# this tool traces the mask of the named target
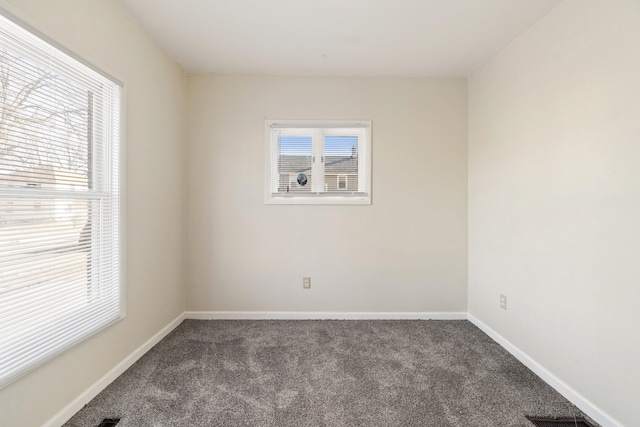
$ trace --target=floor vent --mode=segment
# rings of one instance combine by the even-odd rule
[[[536,427],[594,427],[592,424],[583,418],[555,418],[533,417],[527,416],[526,418],[533,423]]]
[[[105,419],[100,423],[98,427],[113,427],[117,425],[120,420],[119,418],[108,418],[110,419]]]

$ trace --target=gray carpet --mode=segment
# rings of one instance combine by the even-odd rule
[[[468,321],[208,321],[186,320],[72,418],[65,426],[97,426],[103,418],[122,418],[117,427],[138,426],[374,426],[533,426],[524,415],[555,416],[585,416],[580,411]]]

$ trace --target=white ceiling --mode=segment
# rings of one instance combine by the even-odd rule
[[[143,26],[167,53],[187,71],[198,72],[305,75],[326,75],[463,77],[469,75],[558,5],[562,0],[117,0],[131,16]]]

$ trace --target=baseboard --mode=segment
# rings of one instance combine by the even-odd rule
[[[130,367],[141,357],[180,324],[184,319],[184,312],[171,322],[134,351],[96,382],[49,420],[44,423],[42,427],[59,427],[69,420],[72,416],[82,408],[120,375]]]
[[[603,427],[622,427],[622,424],[606,413],[550,372],[545,368],[487,325],[472,315],[468,313],[468,320],[475,325],[504,348],[511,354],[548,384],[590,417]]]
[[[467,312],[296,312],[248,311],[188,311],[184,314],[186,319],[210,320],[375,320],[467,320]]]

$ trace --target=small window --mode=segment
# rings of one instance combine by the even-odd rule
[[[337,176],[337,190],[347,190],[348,188],[347,183],[348,177],[345,175],[339,176],[341,175]]]
[[[268,120],[265,122],[267,163],[265,204],[371,204],[371,121],[335,122]]]

